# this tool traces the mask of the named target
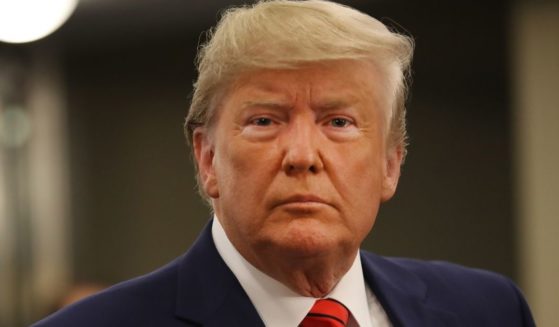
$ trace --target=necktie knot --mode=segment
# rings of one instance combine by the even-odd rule
[[[349,310],[341,303],[333,299],[318,299],[315,303],[305,318],[299,326],[302,327],[346,327],[349,320]]]

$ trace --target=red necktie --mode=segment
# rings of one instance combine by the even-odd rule
[[[316,301],[313,307],[298,327],[346,327],[349,319],[349,311],[343,304],[333,299],[321,299]]]

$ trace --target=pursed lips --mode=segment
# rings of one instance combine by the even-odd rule
[[[303,206],[308,205],[310,206],[315,205],[320,205],[322,204],[327,205],[331,205],[330,203],[318,196],[310,194],[297,194],[299,195],[294,195],[280,200],[276,202],[275,207],[286,205],[299,205]]]

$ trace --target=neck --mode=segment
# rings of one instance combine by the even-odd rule
[[[347,252],[341,251],[337,251],[305,257],[281,253],[281,251],[264,251],[262,253],[254,254],[240,252],[243,257],[259,270],[282,283],[298,294],[305,296],[318,298],[323,297],[330,293],[351,267],[357,254],[357,250]]]
[[[312,233],[307,233],[311,237],[289,237],[279,241],[265,237],[263,239],[253,238],[251,243],[247,241],[246,233],[239,233],[234,229],[238,226],[225,224],[218,220],[225,237],[242,257],[261,272],[278,281],[295,292],[303,296],[319,298],[329,294],[351,267],[356,257],[360,244],[359,240],[353,237],[319,237],[315,238]]]

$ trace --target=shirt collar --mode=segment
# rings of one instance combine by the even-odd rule
[[[265,325],[269,327],[296,326],[302,321],[315,302],[315,298],[302,296],[296,293],[278,281],[263,273],[246,260],[236,249],[228,238],[218,218],[214,217],[212,228],[212,236],[218,252],[227,265],[236,277],[252,302]],[[335,299],[343,303],[349,310],[360,327],[370,327],[371,323],[367,301],[366,288],[362,271],[359,253],[349,270],[327,297]]]

